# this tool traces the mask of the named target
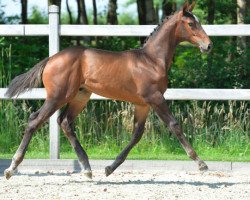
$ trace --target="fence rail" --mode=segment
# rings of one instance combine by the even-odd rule
[[[59,25],[59,35],[62,36],[140,36],[148,36],[154,29],[157,25]],[[0,25],[0,35],[3,36],[48,36],[50,29],[49,25]],[[202,25],[207,34],[211,36],[250,36],[250,25]]]
[[[166,100],[250,100],[250,89],[188,89],[184,88],[186,89],[169,89],[165,92],[164,96]],[[46,92],[44,88],[35,88],[31,90],[22,94],[15,98],[15,97],[12,99],[24,99],[37,100],[41,100],[46,98]],[[5,96],[4,95],[7,90],[7,88],[0,88],[0,99],[10,99]],[[91,97],[92,100],[107,100],[107,98],[94,94],[92,94]]]
[[[49,52],[50,56],[58,52],[59,48],[59,42],[60,36],[140,36],[148,36],[156,26],[154,25],[59,25],[59,8],[53,5],[49,7],[49,25],[0,25],[0,36],[49,36]],[[250,89],[169,89],[164,95],[165,98],[171,100],[250,100]],[[204,25],[204,30],[211,36],[250,36],[250,25]],[[58,115],[57,111],[50,119],[50,158],[55,159],[59,158],[59,128],[56,121]],[[46,94],[45,89],[41,88],[36,88],[19,96],[17,99],[46,99]],[[6,91],[6,88],[0,88],[0,99],[8,99],[4,95]],[[90,99],[97,99],[101,100],[106,98],[93,94]]]

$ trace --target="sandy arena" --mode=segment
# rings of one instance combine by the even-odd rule
[[[122,199],[137,199],[141,200],[148,199],[168,199],[173,200],[180,199],[186,200],[190,199],[195,200],[201,199],[208,200],[214,199],[223,200],[235,199],[244,200],[250,200],[250,171],[222,172],[209,171],[202,173],[195,171],[158,171],[134,170],[132,171],[118,170],[108,177],[105,177],[103,170],[93,171],[93,179],[89,180],[80,173],[73,173],[68,171],[42,172],[37,172],[26,174],[18,174],[13,176],[10,180],[6,180],[3,176],[0,179],[0,200],[12,199],[16,200],[20,199],[24,200],[33,199],[40,200],[44,199],[48,200],[91,199],[113,199],[117,200]]]

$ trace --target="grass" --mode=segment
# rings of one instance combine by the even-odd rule
[[[183,153],[170,153],[160,149],[154,152],[149,151],[141,151],[139,154],[137,150],[132,150],[129,155],[127,159],[138,160],[190,160],[187,155],[183,151]],[[222,153],[221,149],[209,149],[209,148],[202,152],[198,152],[199,156],[204,160],[215,161],[223,161],[246,162],[250,162],[250,155],[243,155],[239,154],[239,155],[227,153]],[[113,149],[104,149],[100,146],[95,148],[89,149],[87,151],[90,159],[115,159],[120,151],[120,149],[116,151]],[[49,152],[45,152],[30,150],[32,151],[28,151],[25,157],[27,159],[49,159]],[[60,153],[60,159],[77,159],[75,152],[71,151],[64,151]],[[9,153],[1,154],[0,152],[0,159],[11,159],[14,153]]]
[[[182,125],[185,134],[188,139],[201,158],[205,160],[238,161],[250,161],[250,148],[248,102],[234,102],[234,101],[218,103],[190,101],[183,104],[176,102],[171,102],[171,108]],[[76,121],[75,130],[80,141],[92,159],[114,159],[130,140],[132,128],[133,111],[133,107],[129,104],[123,102],[105,101],[91,101],[84,112],[80,116]],[[129,155],[128,159],[153,159],[176,160],[181,159],[188,160],[188,158],[175,136],[171,135],[155,114],[150,113],[146,126],[145,134],[137,146],[133,149]],[[31,107],[40,107],[43,102],[27,101],[8,101],[4,100],[0,102],[0,118],[1,122],[0,133],[0,158],[11,158],[18,146],[22,137],[22,133],[27,123],[28,118],[31,112]],[[25,158],[49,158],[49,150],[48,123],[34,135]],[[61,158],[77,158],[63,133],[61,133]]]

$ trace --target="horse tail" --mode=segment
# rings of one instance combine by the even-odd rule
[[[39,86],[41,82],[42,76],[43,71],[46,65],[49,60],[49,58],[47,57],[38,63],[31,69],[27,72],[15,77],[11,82],[5,95],[6,96],[10,98],[11,98],[31,89],[32,88],[37,87]]]

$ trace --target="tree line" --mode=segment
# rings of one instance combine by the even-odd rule
[[[170,75],[171,77],[170,82],[171,87],[201,87],[224,88],[249,88],[250,84],[249,78],[250,76],[250,57],[249,55],[250,37],[211,37],[214,44],[214,49],[210,55],[200,55],[197,49],[193,48],[186,44],[181,45],[177,50],[174,63]],[[92,11],[87,10],[86,5],[87,1],[83,0],[70,1],[66,0],[66,13],[61,13],[62,4],[62,0],[48,0],[48,5],[54,4],[59,6],[61,23],[72,24],[138,24],[142,25],[151,24],[157,24],[167,16],[179,9],[185,0],[127,0],[125,5],[120,3],[119,0],[108,0],[105,12],[99,10],[99,2],[95,0],[91,1],[92,7]],[[197,0],[194,12],[199,18],[202,24],[248,24],[250,21],[250,1],[246,0]],[[7,49],[11,45],[12,56],[16,58],[11,60],[12,68],[11,77],[28,69],[26,64],[30,67],[43,57],[47,56],[47,49],[46,38],[38,37],[26,38],[18,37],[3,37],[0,41],[0,48]],[[117,51],[140,47],[146,38],[106,37],[91,38],[85,37],[62,37],[61,46],[64,48],[71,45],[82,45]],[[0,8],[0,23],[13,23],[13,19],[22,24],[47,23],[47,16],[42,14],[39,8],[33,9],[32,15],[28,18],[28,0],[20,0],[21,6],[20,16],[14,16],[10,19],[6,17],[4,11]],[[128,6],[132,4],[136,5],[137,9],[137,15],[131,16],[125,13],[118,13],[118,6]],[[76,3],[77,7],[77,14],[72,11],[72,2]],[[26,55],[34,55],[32,58]],[[3,65],[2,68],[9,65]]]

